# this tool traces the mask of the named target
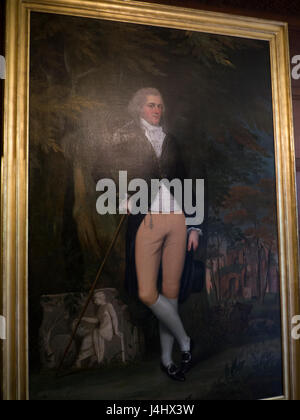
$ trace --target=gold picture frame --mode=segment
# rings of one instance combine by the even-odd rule
[[[3,396],[5,400],[25,400],[29,398],[28,337],[28,295],[27,291],[28,271],[28,194],[29,176],[28,172],[29,152],[29,88],[30,16],[32,12],[40,12],[140,24],[148,24],[160,27],[180,29],[266,41],[270,42],[275,142],[275,161],[276,171],[281,302],[284,394],[277,399],[300,400],[300,342],[292,338],[292,318],[300,313],[300,307],[298,265],[298,238],[295,175],[295,166],[288,38],[288,28],[286,23],[152,4],[134,1],[102,0],[8,0],[7,4],[6,17],[6,52],[7,74],[5,85],[4,114],[4,152],[2,160],[1,199],[1,280],[3,313],[7,321],[7,338],[3,343],[3,367],[2,378]]]

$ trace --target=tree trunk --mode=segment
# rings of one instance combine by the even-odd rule
[[[246,255],[246,251],[244,247],[243,252],[243,260],[244,272],[243,285],[244,289],[246,287],[248,287],[248,264]]]
[[[221,242],[218,237],[217,240],[217,270],[218,276],[219,294],[219,303],[222,299],[222,291],[221,286],[222,288],[221,281],[220,264],[220,262],[219,258],[220,252]]]
[[[269,283],[269,278],[271,265],[272,255],[272,249],[271,247],[268,251],[267,268],[265,283],[265,285],[262,296],[262,303],[264,303],[265,298],[267,290]]]
[[[216,298],[217,303],[219,303],[220,299],[219,301],[219,296],[218,289],[216,283],[214,272],[214,270],[213,259],[210,260],[211,266],[211,279],[212,283]]]
[[[258,248],[257,255],[258,260],[257,267],[257,297],[260,301],[261,299],[262,293],[262,289],[261,272],[262,254],[262,249],[263,249],[260,243],[259,239],[257,239],[257,244]]]

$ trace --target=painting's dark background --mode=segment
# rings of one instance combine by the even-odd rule
[[[208,368],[206,388],[193,395],[195,399],[213,398],[253,399],[279,395],[282,391],[281,377],[280,314],[273,128],[269,44],[263,42],[145,26],[33,13],[31,21],[29,238],[30,365],[33,378],[39,378],[39,330],[42,318],[41,295],[85,291],[89,289],[118,222],[115,216],[99,217],[95,210],[95,183],[100,177],[110,177],[113,164],[109,159],[114,132],[128,121],[127,105],[134,92],[145,86],[155,86],[162,92],[166,106],[166,127],[178,139],[190,178],[205,178],[207,211],[202,246],[196,257],[206,263],[206,283],[202,293],[192,296],[181,309],[185,324],[199,344],[198,359]],[[159,357],[159,345],[155,321],[149,311],[137,301],[128,298],[124,290],[124,233],[123,231],[97,287],[112,287],[118,290],[123,301],[129,306],[133,323],[144,329],[146,344],[145,362],[154,363]],[[216,363],[221,364],[224,377],[212,373]],[[41,397],[40,390],[33,385],[32,398]],[[211,362],[216,355],[220,361]]]

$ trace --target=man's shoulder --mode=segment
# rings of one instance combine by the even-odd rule
[[[116,130],[113,135],[113,143],[116,144],[125,143],[123,142],[129,141],[138,136],[142,135],[142,131],[134,120],[128,122],[124,125]]]

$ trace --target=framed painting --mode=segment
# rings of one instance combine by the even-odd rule
[[[1,215],[2,305],[7,324],[7,338],[3,343],[3,399],[58,400],[168,400],[185,401],[216,400],[299,399],[299,343],[297,325],[299,306],[298,253],[293,132],[287,27],[284,23],[130,1],[76,0],[11,0],[7,2],[6,43],[7,80],[5,85],[4,148],[2,163]]]

